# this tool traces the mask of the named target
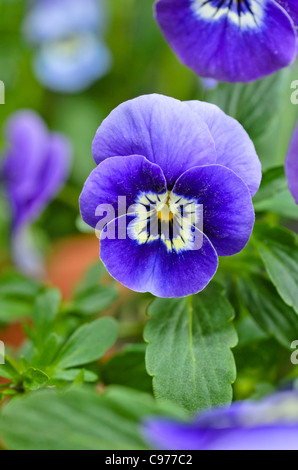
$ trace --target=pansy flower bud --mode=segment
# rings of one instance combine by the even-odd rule
[[[17,266],[26,273],[35,275],[41,273],[42,263],[39,254],[34,247],[28,244],[27,229],[41,214],[64,184],[69,174],[72,154],[72,149],[69,140],[62,134],[49,132],[43,120],[37,113],[27,110],[17,112],[11,116],[6,125],[6,135],[7,147],[4,153],[4,158],[1,170],[1,179],[11,207],[12,216],[11,240],[13,257]]]

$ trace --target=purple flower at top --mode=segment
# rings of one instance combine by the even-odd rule
[[[83,33],[87,31],[97,33],[98,29],[104,29],[105,13],[103,6],[103,0],[36,0],[29,11],[24,23],[24,31],[30,42],[38,44],[56,39],[58,40],[68,35]]]
[[[1,170],[1,177],[12,211],[12,220],[11,235],[12,251],[15,262],[18,267],[29,274],[39,274],[41,270],[39,254],[28,243],[28,228],[41,214],[45,208],[61,188],[69,175],[72,152],[71,145],[67,138],[58,133],[50,133],[40,116],[33,111],[26,110],[15,113],[8,121],[6,127],[6,137],[7,145]]]
[[[289,188],[292,195],[295,200],[296,204],[298,204],[298,122],[297,122],[286,160],[285,167]]]
[[[111,54],[103,40],[103,36],[106,20],[106,14],[102,0],[39,0],[33,4],[24,21],[24,33],[29,42],[39,47],[34,59],[34,72],[39,81],[46,87],[57,92],[74,93],[83,91],[109,71],[111,64]]]
[[[298,450],[298,392],[282,392],[258,402],[247,401],[233,403],[230,407],[214,409],[203,413],[191,423],[176,422],[158,418],[149,419],[143,426],[144,435],[152,447],[165,450]]]
[[[297,52],[298,0],[157,0],[156,5],[156,18],[167,40],[181,61],[199,75],[229,82],[247,82],[261,78],[291,64],[295,59]]]
[[[146,95],[124,103],[114,110],[98,129],[93,144],[93,156],[98,166],[87,179],[80,198],[80,209],[83,220],[93,228],[98,228],[101,214],[99,208],[109,205],[113,214],[101,234],[101,259],[112,276],[121,283],[135,291],[148,292],[160,297],[182,297],[199,292],[210,282],[218,267],[218,256],[230,256],[242,250],[249,240],[254,223],[252,197],[258,190],[261,178],[261,166],[252,142],[240,124],[226,115],[216,106],[198,101],[184,102],[161,95]],[[119,210],[119,197],[125,197],[127,215]]]

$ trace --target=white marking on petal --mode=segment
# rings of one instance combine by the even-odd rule
[[[198,204],[196,200],[190,200],[176,194],[172,191],[161,194],[157,194],[152,192],[143,192],[139,193],[134,205],[133,215],[135,216],[134,220],[129,223],[127,232],[129,237],[141,245],[161,239],[169,253],[174,251],[178,253],[194,249],[197,244],[195,226],[202,232],[203,230],[203,217],[202,206]]]
[[[206,0],[193,0],[192,7],[191,7],[196,16],[200,19],[213,21],[217,21],[224,17],[230,22],[238,26],[242,29],[254,29],[260,27],[263,20],[265,4],[267,0],[250,0],[249,9],[247,8],[239,14],[237,10],[237,2],[234,0],[232,6],[228,3],[224,2],[223,5],[218,7],[211,3],[211,1],[207,2]]]

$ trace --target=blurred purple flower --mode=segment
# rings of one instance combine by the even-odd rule
[[[94,229],[100,220],[95,210],[101,205],[108,204],[114,209],[115,217],[107,226],[107,231],[115,224],[118,235],[113,238],[107,237],[104,229],[101,235],[101,259],[112,276],[130,289],[141,292],[149,292],[160,297],[181,297],[196,293],[205,288],[217,270],[219,256],[230,256],[242,250],[249,240],[254,223],[252,197],[258,190],[261,178],[261,166],[252,141],[239,123],[225,114],[216,106],[198,101],[184,102],[160,95],[146,95],[124,103],[114,110],[98,129],[93,144],[93,156],[98,166],[91,174],[86,182],[80,198],[80,208],[83,220]],[[135,204],[135,214],[121,216],[117,210],[118,196],[126,197],[126,209]],[[197,213],[198,206],[203,207],[203,214]],[[199,248],[196,244],[201,235],[202,244]],[[123,223],[126,232],[119,234]],[[204,227],[197,225],[203,220]]]
[[[144,435],[152,447],[165,450],[298,450],[298,392],[282,392],[258,402],[247,401],[234,403],[230,407],[214,409],[201,414],[197,419],[190,423],[176,422],[158,418],[149,419],[143,426]]]
[[[34,61],[34,71],[37,78],[44,86],[54,91],[68,93],[76,93],[84,90],[107,73],[111,66],[111,54],[103,40],[106,18],[106,14],[103,4],[103,0],[39,0],[38,2],[34,2],[24,22],[24,34],[30,42],[38,47]]]
[[[293,137],[291,142],[286,160],[285,167],[289,188],[293,197],[295,200],[296,204],[298,204],[298,121],[296,127],[294,131]]]
[[[181,61],[199,75],[229,82],[245,82],[255,80],[272,73],[292,63],[297,55],[298,0],[157,0],[156,5],[156,18],[167,40]]]
[[[40,116],[33,111],[25,110],[15,113],[9,120],[6,127],[7,148],[1,170],[1,176],[12,211],[11,241],[13,257],[17,266],[29,274],[40,274],[41,267],[39,254],[28,243],[28,228],[41,214],[45,208],[62,187],[69,174],[72,155],[72,148],[67,138],[57,133],[50,133]]]

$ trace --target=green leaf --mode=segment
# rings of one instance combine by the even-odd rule
[[[13,322],[24,317],[30,317],[34,300],[40,289],[40,285],[33,281],[24,277],[17,273],[12,272],[1,277],[0,286],[0,322],[7,323]]]
[[[18,363],[11,357],[6,354],[5,357],[5,364],[1,364],[0,367],[0,377],[4,377],[5,378],[10,379],[15,382],[18,381],[21,373],[20,367]]]
[[[44,368],[48,366],[52,363],[54,359],[57,355],[58,351],[61,346],[63,339],[56,334],[55,333],[51,333],[44,343],[43,347],[39,350],[35,350],[32,357],[32,365],[37,367]]]
[[[103,277],[107,275],[107,272],[105,267],[102,262],[98,262],[90,267],[88,270],[82,282],[80,282],[79,286],[76,288],[75,295],[76,296],[81,294],[90,288],[98,285],[103,279]]]
[[[0,377],[3,378],[10,379],[12,380],[19,376],[18,375],[17,371],[8,363],[1,365],[0,366]]]
[[[148,392],[152,392],[152,378],[147,374],[145,364],[145,355],[146,345],[141,344],[139,345],[130,345],[126,347],[122,353],[115,356],[104,366],[101,372],[101,376],[104,383],[108,385],[110,384],[114,384],[126,386],[139,390]]]
[[[296,235],[290,231],[280,227],[272,228],[266,224],[260,224],[255,227],[254,234],[254,239],[259,252],[270,278],[277,289],[284,302],[291,307],[298,313],[298,244]]]
[[[0,392],[0,404],[5,398],[10,397],[17,395],[17,391],[13,389],[9,388],[6,389]]]
[[[0,295],[4,295],[15,296],[13,295],[21,296],[24,298],[31,298],[37,295],[38,291],[39,291],[40,287],[37,283],[30,279],[26,278],[21,275],[17,273],[12,272],[12,273],[7,274],[1,278],[0,285]]]
[[[118,330],[117,322],[112,318],[102,318],[85,325],[84,325],[77,330],[74,333],[62,348],[55,361],[56,366],[61,370],[83,365],[100,359],[115,342],[117,338]]]
[[[288,189],[285,189],[274,195],[269,199],[263,200],[254,204],[255,210],[257,212],[271,212],[285,218],[296,220],[298,220],[298,207]]]
[[[264,168],[269,168],[281,163],[284,159],[285,152],[283,148],[281,159],[280,142],[283,138],[284,133],[279,132],[283,124],[281,117],[289,117],[290,112],[286,110],[285,116],[282,113],[285,101],[290,103],[288,90],[289,90],[291,79],[291,69],[285,69],[279,72],[252,83],[220,83],[218,87],[210,93],[207,100],[218,105],[221,109],[239,121],[244,127],[252,139],[256,147],[257,152],[261,159]],[[291,117],[294,126],[295,116]],[[287,127],[292,126],[289,122]],[[290,108],[295,108],[292,104]]]
[[[77,379],[77,378],[82,372],[83,370],[83,381],[88,382],[95,382],[99,379],[98,378],[97,374],[96,374],[91,371],[90,371],[83,369],[69,369],[65,370],[59,371],[61,370],[56,370],[52,378],[52,379],[57,380],[69,381],[71,382]]]
[[[246,308],[259,326],[267,333],[272,336],[284,346],[288,349],[291,349],[291,343],[298,338],[298,317],[294,310],[285,304],[278,294],[275,288],[267,279],[262,276],[254,276],[247,279],[238,281],[242,300],[245,304]]]
[[[30,368],[30,364],[28,360],[25,356],[21,356],[19,360],[19,366],[22,374],[23,373],[25,372]]]
[[[21,398],[16,398],[4,407],[0,417],[0,427],[1,439],[9,449],[14,450],[139,450],[148,448],[141,435],[140,425],[145,418],[154,415],[163,415],[175,418],[185,418],[184,413],[178,407],[168,404],[158,404],[149,395],[120,387],[111,388],[101,396],[89,387],[84,386],[70,391],[61,395],[54,391],[44,391],[26,395]]]
[[[33,304],[33,300],[29,300],[14,298],[8,298],[0,296],[0,323],[12,323],[25,317],[29,317],[32,311]]]
[[[221,287],[216,284],[212,284],[201,293],[187,299],[155,299],[148,310],[150,318],[145,328],[144,338],[148,343],[146,358],[147,370],[149,374],[153,376],[153,389],[157,398],[167,398],[182,406],[192,413],[205,408],[230,402],[232,398],[232,384],[236,377],[235,365],[233,355],[230,349],[237,344],[237,336],[232,323],[234,312],[232,307],[223,294]]]
[[[238,323],[237,328],[237,332],[239,340],[237,347],[243,347],[247,345],[260,343],[258,342],[265,340],[268,336],[258,325],[255,321],[251,316],[247,315]]]
[[[53,327],[53,323],[59,311],[61,300],[61,292],[57,289],[49,289],[38,296],[35,303],[32,314],[33,320],[36,330],[36,340],[39,346],[39,347],[43,347],[46,339],[49,335]]]
[[[37,369],[33,368],[29,368],[24,375],[23,386],[27,389],[33,391],[39,390],[39,389],[44,387],[47,383],[49,379],[49,377],[43,372]]]
[[[72,308],[74,311],[83,315],[94,315],[103,311],[110,307],[113,303],[118,297],[118,291],[114,285],[104,286],[97,285],[85,290],[75,297],[72,304]]]
[[[95,263],[88,271],[84,279],[77,288],[74,294],[74,298],[70,308],[82,315],[94,315],[103,311],[110,307],[119,295],[114,283],[106,284],[100,283],[107,274],[107,271],[102,263]]]
[[[216,104],[228,114],[234,117],[241,122],[249,133],[254,139],[265,134],[275,116],[276,109],[281,105],[282,92],[286,74],[283,70],[282,72],[272,75],[260,80],[250,83],[239,83],[235,84],[227,83],[220,83],[218,87],[210,93],[210,101]]]
[[[263,176],[260,188],[254,198],[254,203],[255,205],[262,201],[267,200],[274,196],[275,194],[287,189],[287,182],[285,174],[284,167],[280,165],[279,167],[275,167],[268,170],[263,174]]]

